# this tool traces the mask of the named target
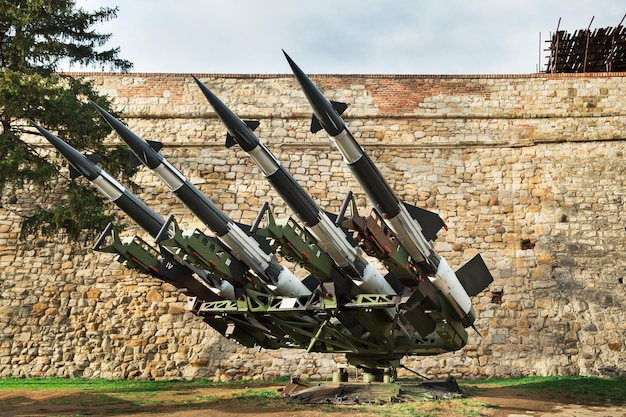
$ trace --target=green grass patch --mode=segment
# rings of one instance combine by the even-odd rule
[[[518,388],[518,396],[534,396],[538,394],[556,394],[584,401],[596,400],[601,402],[605,401],[626,402],[626,378],[611,378],[564,376],[552,376],[548,377],[531,377],[507,379],[496,378],[487,380],[465,381],[460,385],[468,387],[471,394],[480,395],[480,388]]]
[[[197,388],[224,387],[229,387],[236,388],[244,386],[258,386],[267,385],[269,382],[257,381],[246,381],[214,382],[207,380],[184,381],[180,380],[138,380],[67,378],[0,378],[0,389],[41,390],[49,389],[56,390],[72,390],[76,389],[98,391],[123,392],[153,392],[182,390]],[[278,379],[269,383],[282,383]]]
[[[493,390],[507,389],[512,396],[527,397],[542,396],[556,399],[571,398],[573,402],[626,404],[626,379],[609,379],[585,377],[535,377],[529,378],[477,380],[467,380],[459,381],[462,388],[469,392],[470,397],[447,400],[370,405],[343,406],[299,404],[283,400],[276,388],[285,385],[286,381],[257,382],[249,381],[240,381],[225,383],[215,383],[207,380],[189,381],[170,380],[166,381],[152,381],[54,378],[48,379],[20,379],[14,378],[0,379],[0,409],[11,412],[27,407],[53,415],[73,416],[93,414],[99,410],[107,410],[107,414],[166,413],[188,409],[203,410],[210,414],[211,409],[230,410],[238,409],[268,415],[275,411],[288,411],[303,417],[314,415],[337,417],[352,413],[365,416],[400,417],[416,416],[431,417],[453,416],[458,417],[486,416],[493,413],[493,408],[499,407],[489,402]],[[56,390],[55,397],[38,400],[35,392],[30,396],[29,391],[39,391]]]

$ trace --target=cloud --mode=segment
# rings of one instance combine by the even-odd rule
[[[88,9],[119,4],[118,18],[101,26],[99,31],[113,34],[109,45],[121,47],[121,56],[135,63],[136,72],[255,73],[290,73],[280,50],[285,48],[308,73],[436,73],[447,74],[470,73],[528,73],[536,71],[540,53],[539,32],[546,40],[562,16],[561,28],[571,31],[587,27],[594,15],[594,27],[616,26],[626,10],[620,0],[576,0],[547,2],[536,0],[448,0],[444,2],[421,0],[319,0],[309,3],[280,0],[177,1],[151,0],[136,0],[125,2],[117,0],[78,0],[77,5]]]

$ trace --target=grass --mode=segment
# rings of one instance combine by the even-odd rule
[[[221,383],[217,383],[206,380],[185,381],[175,380],[134,380],[108,379],[60,378],[0,378],[0,390],[5,389],[32,389],[36,390],[45,389],[65,389],[69,390],[73,389],[107,391],[121,391],[130,392],[134,391],[143,392],[170,390],[183,387],[240,387],[244,385],[262,384],[255,382],[247,381],[243,382],[241,381]],[[272,381],[277,383],[280,381]]]
[[[558,395],[564,398],[568,398],[575,402],[602,402],[611,401],[619,403],[626,402],[626,379],[589,377],[563,376],[552,376],[550,377],[531,377],[511,379],[492,379],[484,381],[477,381],[467,382],[471,394],[480,395],[481,387],[502,388],[519,388],[519,395],[535,396],[540,393],[544,395]]]
[[[166,413],[188,410],[205,410],[210,415],[212,410],[230,410],[237,409],[267,415],[280,411],[292,412],[302,417],[315,416],[344,416],[347,412],[365,416],[400,417],[416,416],[429,417],[454,416],[465,417],[489,415],[496,406],[472,397],[479,396],[487,398],[494,389],[512,389],[515,394],[524,397],[544,396],[564,399],[572,402],[626,404],[626,379],[611,379],[576,377],[539,377],[535,378],[476,380],[460,381],[460,385],[470,393],[470,398],[378,405],[341,406],[300,404],[284,401],[276,390],[277,386],[284,386],[286,381],[257,382],[241,381],[226,383],[214,383],[206,380],[190,381],[132,381],[124,380],[40,378],[26,379],[9,378],[0,380],[0,413],[20,411],[27,407],[38,412],[58,416],[77,416],[98,414],[103,410],[107,415],[157,412]],[[46,390],[54,391],[54,396],[34,394],[46,394]]]

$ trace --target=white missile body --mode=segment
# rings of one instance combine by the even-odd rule
[[[202,83],[196,78],[196,82],[228,130],[230,138],[240,145],[242,149],[248,153],[267,179],[290,207],[304,223],[306,227],[316,239],[319,245],[333,260],[337,266],[347,271],[351,278],[360,281],[360,288],[367,292],[392,295],[397,294],[393,288],[374,266],[360,255],[358,248],[351,244],[344,233],[315,202],[312,198],[302,187],[245,123]]]
[[[493,280],[479,254],[455,274],[444,259],[436,253],[422,226],[410,212],[408,206],[397,197],[373,162],[348,129],[340,114],[346,107],[343,103],[330,103],[300,68],[285,54],[290,66],[313,110],[314,116],[311,130],[315,132],[324,128],[340,151],[345,161],[388,226],[415,262],[424,266],[429,278],[435,286],[451,304],[467,328],[476,320],[470,297],[488,286]],[[436,214],[421,210],[426,213],[426,218],[423,222],[431,227],[430,235],[434,235],[444,223]],[[462,282],[458,279],[462,269],[464,273]],[[421,209],[413,207],[413,212]]]
[[[312,294],[311,290],[306,286],[289,270],[278,263],[274,257],[263,250],[255,239],[246,233],[203,194],[179,171],[174,167],[148,143],[136,135],[122,123],[107,112],[96,105],[97,109],[105,119],[128,145],[138,159],[155,173],[207,227],[213,231],[221,242],[230,249],[234,257],[246,263],[259,277],[275,287],[278,294],[285,296],[307,296]]]

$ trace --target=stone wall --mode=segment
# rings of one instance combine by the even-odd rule
[[[469,346],[458,352],[427,358],[405,358],[405,366],[427,375],[472,377],[563,374],[626,376],[626,285],[624,281],[626,230],[624,158],[626,143],[626,74],[585,74],[581,75],[425,76],[335,75],[313,77],[328,98],[349,103],[345,117],[353,133],[370,154],[397,193],[407,201],[438,212],[450,227],[436,242],[436,249],[456,268],[479,251],[494,275],[495,283],[475,299],[480,335],[470,333]],[[63,236],[46,242],[32,236],[23,241],[17,239],[20,218],[16,203],[5,194],[0,209],[0,376],[76,376],[118,378],[269,378],[299,374],[305,377],[326,378],[344,357],[292,351],[249,350],[221,337],[185,309],[185,299],[170,286],[125,269],[106,254],[67,245]],[[243,151],[224,148],[225,131],[190,76],[174,74],[86,74],[109,96],[127,124],[144,139],[164,141],[163,154],[234,220],[250,223],[266,200],[281,214],[288,210]],[[291,75],[204,75],[199,77],[242,118],[261,120],[257,134],[323,207],[336,212],[349,189],[355,192],[360,206],[367,207],[365,196],[324,133],[309,134],[310,108]],[[202,227],[149,171],[141,171],[136,180],[144,189],[139,196],[164,217],[174,213],[183,227]],[[18,203],[29,196],[17,194]],[[131,228],[127,234],[142,232]]]

